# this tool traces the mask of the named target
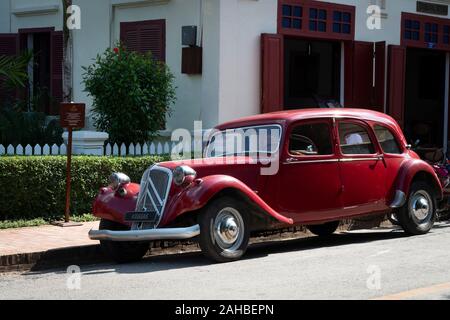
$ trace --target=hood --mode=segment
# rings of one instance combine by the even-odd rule
[[[225,157],[188,160],[162,162],[157,165],[173,170],[177,167],[182,165],[189,166],[197,172],[197,178],[200,178],[212,175],[229,175],[245,183],[251,188],[255,190],[258,184],[258,179],[260,176],[260,169],[262,165],[258,163],[251,162],[251,158],[242,156],[240,157]]]

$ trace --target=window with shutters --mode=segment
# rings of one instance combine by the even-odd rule
[[[146,20],[148,21],[130,22],[123,22],[120,26],[121,29],[120,34],[121,40],[127,48],[129,50],[144,53],[151,52],[154,57],[159,60],[165,62],[166,56],[165,50],[166,44],[166,38],[165,31],[166,25],[165,20]]]
[[[18,52],[18,34],[0,34],[0,56],[15,56]],[[0,75],[0,107],[9,103],[11,103],[15,96],[16,95],[15,90],[7,87],[4,80]]]

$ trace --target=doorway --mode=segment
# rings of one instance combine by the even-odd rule
[[[308,108],[327,107],[328,103],[335,104],[339,104],[341,88],[341,43],[337,41],[331,41],[309,40],[294,38],[285,38],[284,51],[284,106],[286,110]]]
[[[420,145],[424,147],[436,148],[440,148],[444,146],[445,99],[446,53],[441,51],[424,49],[408,48],[406,52],[406,71],[405,94],[405,134],[409,142],[413,143],[420,139]]]

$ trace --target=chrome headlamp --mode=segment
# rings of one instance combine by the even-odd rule
[[[173,180],[176,185],[180,186],[184,184],[189,184],[195,179],[197,175],[196,171],[191,168],[188,166],[180,166],[173,170]]]
[[[117,190],[120,186],[127,184],[129,184],[131,181],[130,177],[123,173],[114,173],[110,176],[109,180],[110,182],[110,186],[113,190]]]

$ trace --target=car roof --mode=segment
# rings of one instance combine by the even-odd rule
[[[263,114],[242,118],[219,125],[216,129],[223,130],[233,128],[274,123],[289,123],[301,120],[324,118],[349,118],[373,121],[378,122],[398,129],[398,125],[392,117],[383,113],[365,109],[347,108],[309,108],[311,109],[306,109],[287,111],[283,111]]]

